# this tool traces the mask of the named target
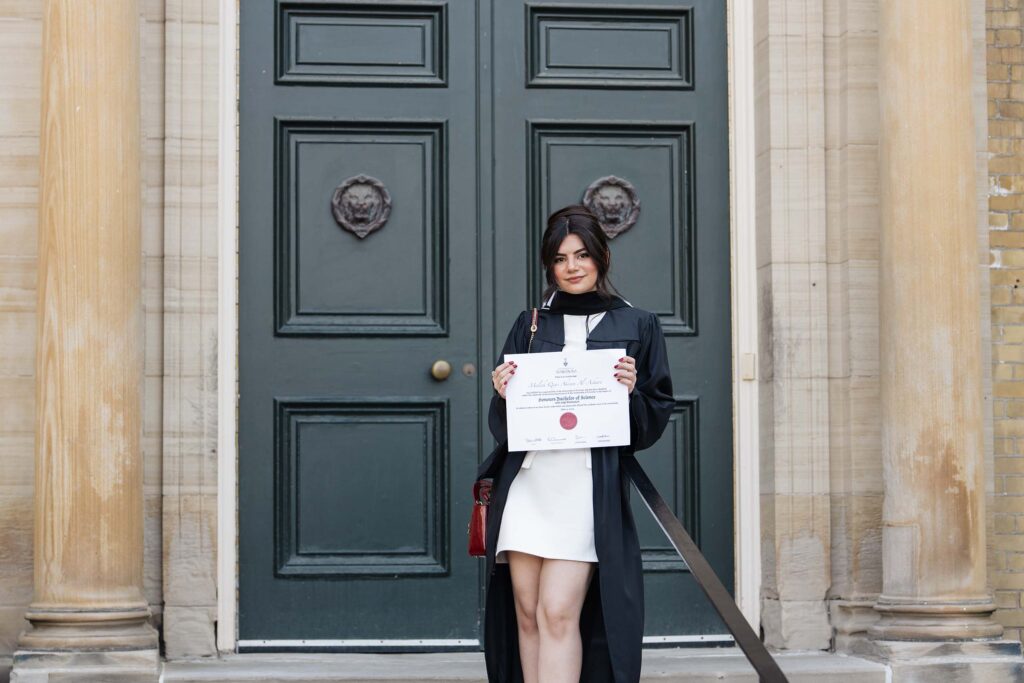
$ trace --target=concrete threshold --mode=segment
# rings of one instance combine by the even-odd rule
[[[261,654],[226,655],[218,659],[165,662],[161,679],[165,683],[195,683],[215,681],[219,683],[251,683],[272,681],[322,683],[404,683],[441,681],[487,683],[482,653],[378,654]],[[740,650],[736,648],[680,648],[644,650],[642,680],[666,683],[757,682],[757,677]],[[789,652],[776,655],[779,665],[792,683],[886,683],[888,668],[884,665],[859,658],[824,652]]]

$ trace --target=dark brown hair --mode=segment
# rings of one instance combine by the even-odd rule
[[[610,298],[618,293],[610,281],[608,276],[611,264],[611,256],[606,236],[600,225],[598,218],[584,205],[569,205],[554,212],[547,218],[547,226],[541,241],[540,255],[545,274],[547,285],[542,297],[542,304],[558,288],[553,271],[554,260],[563,241],[570,234],[576,234],[598,267],[596,290],[603,297]]]

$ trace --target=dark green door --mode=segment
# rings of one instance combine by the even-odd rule
[[[709,0],[685,7],[644,3],[527,4],[514,0],[452,0],[448,2],[265,2],[240,3],[239,630],[240,649],[434,649],[479,647],[481,563],[464,552],[470,489],[477,462],[493,445],[485,426],[490,367],[513,316],[538,296],[537,241],[546,213],[587,194],[613,232],[614,281],[632,304],[658,312],[666,330],[679,406],[663,440],[639,458],[696,537],[727,584],[732,585],[731,432],[725,27],[723,3]],[[721,633],[686,572],[635,500],[648,580],[648,634],[653,637]]]

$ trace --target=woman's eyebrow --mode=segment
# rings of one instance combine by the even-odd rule
[[[572,253],[576,254],[587,251],[588,250],[584,247]],[[564,256],[568,254],[564,252],[559,252],[555,255],[558,256]]]

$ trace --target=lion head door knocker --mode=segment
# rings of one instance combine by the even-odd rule
[[[609,175],[596,180],[589,185],[583,196],[583,204],[598,217],[601,226],[607,237],[611,239],[628,230],[636,223],[640,212],[640,202],[634,186],[628,181],[613,175]]]
[[[335,189],[331,202],[333,215],[338,224],[344,229],[353,233],[361,239],[384,226],[388,219],[391,211],[391,199],[388,190],[379,180],[363,174],[347,178]]]

